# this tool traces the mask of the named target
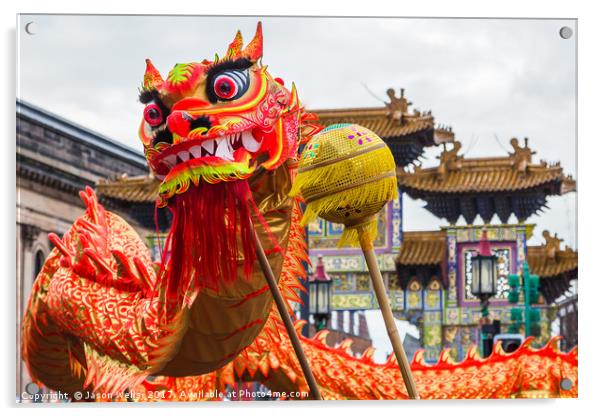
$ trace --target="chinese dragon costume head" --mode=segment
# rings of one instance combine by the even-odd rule
[[[200,180],[213,184],[247,179],[259,168],[274,170],[289,158],[296,156],[299,140],[299,128],[301,112],[294,87],[292,91],[285,88],[282,79],[272,77],[261,63],[263,44],[261,23],[253,39],[245,48],[239,31],[222,58],[216,55],[214,60],[175,65],[164,80],[149,59],[139,100],[145,105],[139,133],[150,168],[162,182],[161,198],[164,203],[173,196],[187,191],[191,184],[198,185]]]
[[[261,63],[263,51],[262,27],[260,22],[254,37],[245,47],[239,30],[222,58],[216,54],[215,59],[175,65],[164,80],[149,59],[147,65],[139,100],[145,105],[139,133],[150,168],[161,182],[158,206],[168,206],[173,215],[172,230],[168,239],[169,258],[164,258],[168,295],[189,285],[181,285],[182,276],[193,276],[191,283],[197,286],[218,287],[218,281],[233,283],[237,274],[237,261],[241,256],[245,275],[251,274],[255,258],[251,235],[250,209],[267,225],[250,195],[249,180],[255,175],[276,170],[288,160],[296,157],[301,136],[298,129],[307,117],[300,107],[295,88],[289,92],[281,78],[273,78]]]

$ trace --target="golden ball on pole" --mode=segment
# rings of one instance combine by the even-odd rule
[[[291,195],[301,194],[306,203],[306,209],[302,222],[303,226],[319,217],[332,222],[345,224],[345,229],[338,245],[360,246],[364,255],[376,297],[380,307],[405,386],[411,399],[418,399],[419,395],[411,371],[396,325],[373,246],[373,241],[377,232],[377,215],[386,203],[397,197],[396,167],[392,153],[384,142],[373,132],[357,124],[336,124],[326,128],[311,139],[302,153],[297,177],[290,192]]]
[[[377,234],[377,220],[376,216],[386,203],[397,198],[396,168],[393,156],[386,143],[373,132],[357,124],[337,124],[328,127],[317,134],[308,142],[301,156],[298,174],[291,191],[291,195],[301,194],[307,204],[302,226],[314,220],[319,216],[331,222],[345,224],[345,230],[339,242],[339,246],[360,246],[360,239],[371,244]]]

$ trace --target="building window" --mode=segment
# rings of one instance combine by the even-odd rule
[[[44,264],[46,257],[42,250],[37,250],[34,259],[34,281],[37,276],[40,272]]]

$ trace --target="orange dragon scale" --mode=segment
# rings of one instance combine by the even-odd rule
[[[300,146],[322,129],[300,103],[294,84],[289,89],[281,79],[272,77],[263,64],[263,29],[259,23],[254,37],[246,45],[240,31],[216,59],[175,65],[164,77],[148,59],[138,98],[143,106],[139,135],[152,174],[161,181],[156,206],[169,209],[172,221],[159,261],[154,262],[141,237],[121,218],[103,208],[90,188],[79,193],[87,209],[63,236],[50,235],[54,246],[35,282],[23,320],[21,353],[34,382],[71,395],[80,392],[121,394],[128,391],[137,400],[161,400],[151,392],[163,391],[162,400],[206,400],[187,394],[201,389],[223,393],[240,382],[258,381],[275,391],[307,393],[308,389],[256,257],[253,234],[257,233],[285,300],[298,303],[308,257],[300,201],[289,196],[297,171]],[[542,349],[531,348],[529,339],[518,351],[507,355],[499,348],[489,357],[481,360],[474,350],[460,363],[452,363],[445,351],[436,365],[426,365],[418,353],[411,364],[421,398],[575,397],[577,393],[577,350],[562,354],[553,340]],[[394,358],[383,364],[373,362],[370,349],[360,358],[349,355],[347,340],[334,349],[325,344],[325,331],[310,339],[301,337],[302,344],[325,399],[405,399],[407,394]],[[560,390],[559,382],[567,378],[573,382],[571,390]]]

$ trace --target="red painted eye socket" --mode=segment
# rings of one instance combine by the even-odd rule
[[[152,103],[145,107],[144,112],[144,118],[147,123],[151,126],[155,127],[161,124],[163,120],[163,116],[162,111],[157,104]]]
[[[231,99],[238,94],[238,86],[234,79],[229,76],[225,75],[220,75],[215,79],[214,84],[214,90],[216,95],[221,99]]]

